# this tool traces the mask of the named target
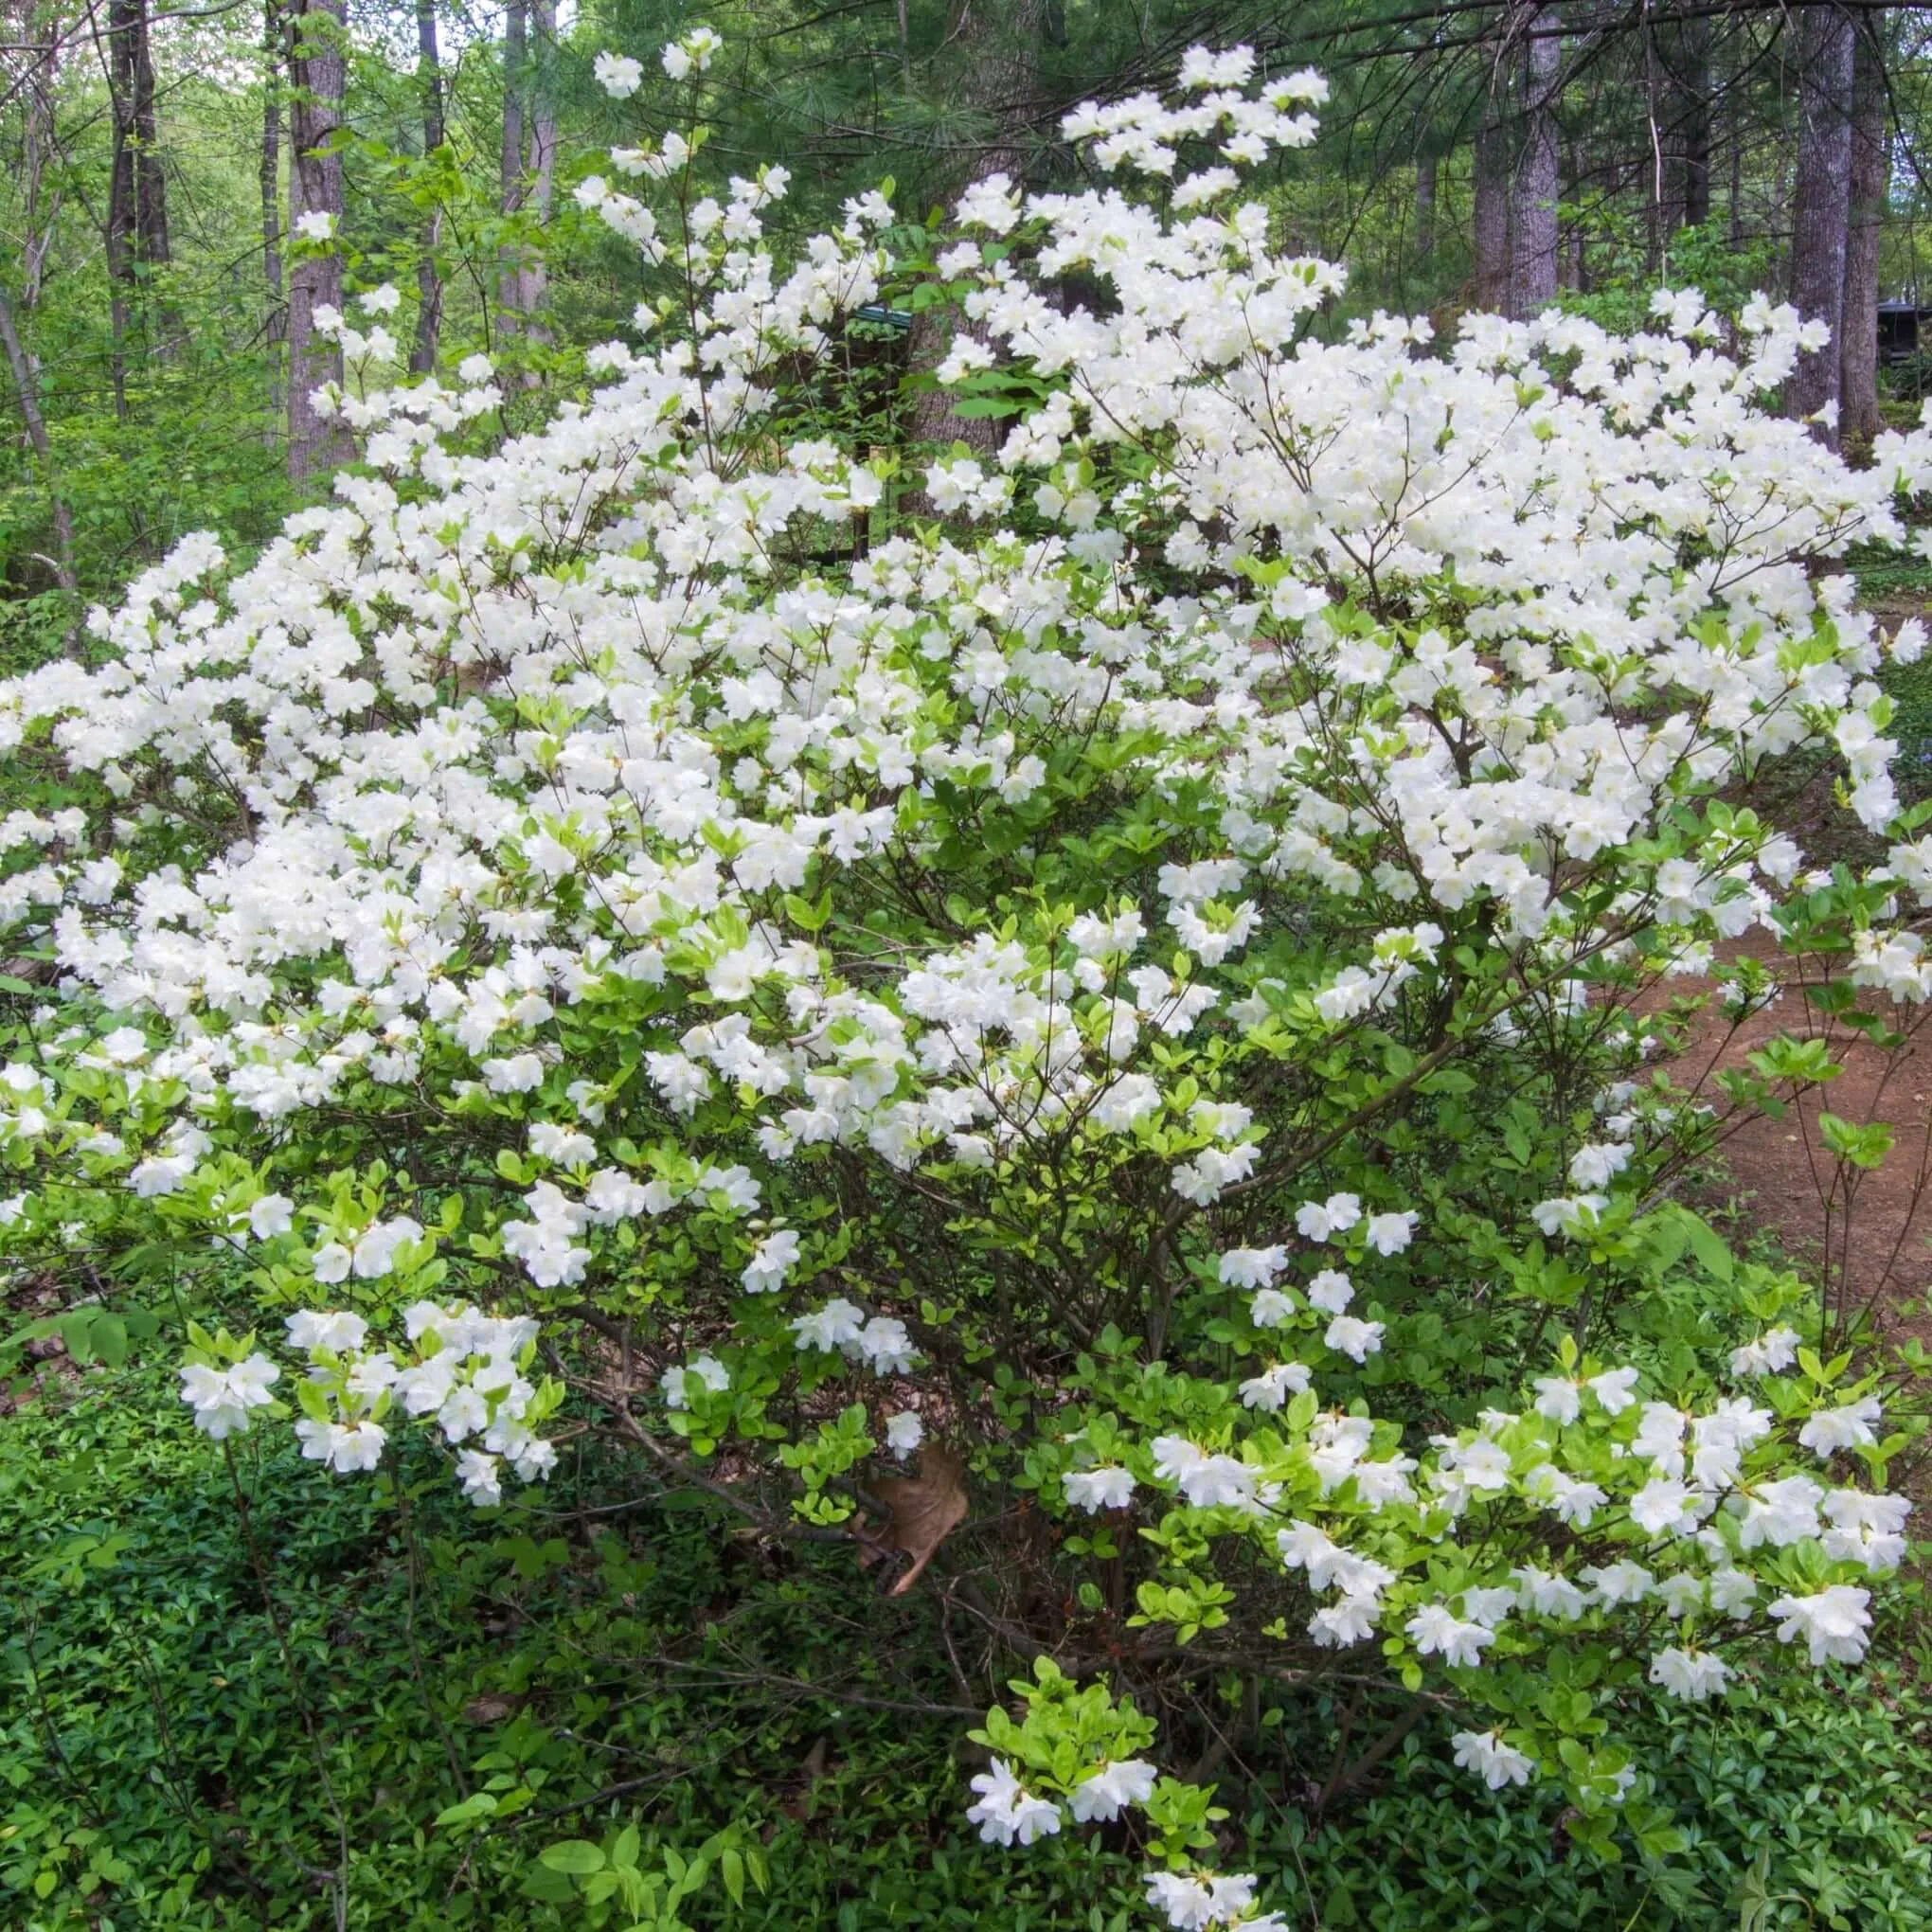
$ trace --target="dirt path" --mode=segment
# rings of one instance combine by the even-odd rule
[[[1887,1333],[1932,1335],[1926,1298],[1932,1288],[1932,1025],[1922,1009],[1895,1008],[1881,994],[1861,1003],[1910,1038],[1892,1052],[1818,1013],[1765,935],[1758,934],[1725,949],[1727,957],[1748,953],[1766,960],[1787,988],[1778,1002],[1733,1027],[1719,1013],[1707,1012],[1671,1071],[1679,1084],[1724,1110],[1715,1076],[1745,1065],[1749,1054],[1778,1033],[1823,1038],[1841,1072],[1777,1118],[1743,1117],[1724,1129],[1719,1150],[1732,1175],[1745,1218],[1775,1233],[1808,1274],[1830,1253],[1836,1306],[1846,1315],[1869,1307]],[[1845,1176],[1822,1147],[1816,1122],[1821,1110],[1859,1125],[1884,1121],[1895,1131],[1892,1149],[1880,1168]],[[1709,980],[1667,981],[1663,996],[1709,991]]]

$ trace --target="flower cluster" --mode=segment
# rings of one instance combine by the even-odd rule
[[[404,1348],[368,1346],[369,1323],[351,1311],[303,1311],[286,1318],[287,1343],[307,1358],[306,1377],[295,1386],[301,1414],[294,1428],[304,1457],[341,1476],[375,1470],[388,1442],[395,1413],[427,1420],[454,1458],[464,1494],[477,1506],[501,1504],[505,1464],[526,1484],[544,1480],[557,1463],[555,1445],[535,1432],[563,1399],[563,1386],[548,1378],[534,1383],[527,1377],[539,1330],[534,1318],[488,1316],[473,1305],[445,1306],[425,1300],[411,1305],[403,1315]],[[269,1392],[281,1370],[251,1344],[191,1329],[192,1350],[181,1375],[181,1393],[201,1431],[218,1441],[249,1429],[251,1410],[283,1411]]]

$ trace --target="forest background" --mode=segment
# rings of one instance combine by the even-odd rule
[[[1722,313],[1765,288],[1831,324],[1834,351],[1805,358],[1788,402],[1855,456],[1887,420],[1916,420],[1932,352],[1878,357],[1880,304],[1916,306],[1932,267],[1925,167],[1932,13],[1916,6],[1726,4],[1726,0],[1305,0],[1292,7],[1230,0],[606,0],[575,15],[543,0],[506,7],[6,0],[0,29],[0,656],[9,671],[82,649],[81,614],[195,529],[246,558],[353,453],[307,399],[341,364],[314,312],[387,282],[406,294],[409,367],[446,373],[481,352],[504,379],[499,430],[513,436],[588,390],[595,344],[644,338],[635,315],[663,294],[651,270],[574,196],[615,141],[672,125],[654,49],[702,22],[723,33],[707,166],[792,170],[778,245],[833,224],[846,198],[886,182],[903,258],[918,261],[934,209],[999,170],[1037,189],[1075,180],[1057,126],[1068,106],[1161,83],[1189,45],[1248,42],[1274,66],[1318,66],[1335,88],[1315,145],[1258,177],[1288,245],[1348,263],[1350,287],[1316,326],[1338,333],[1372,312],[1530,315],[1554,303],[1620,330],[1641,326],[1656,288],[1697,286]],[[607,1923],[592,1880],[621,1858],[653,1874],[654,1924],[1126,1926],[1140,1910],[1134,1864],[1099,1840],[1000,1857],[962,1828],[961,1707],[939,1653],[917,1702],[865,1661],[936,1640],[895,1608],[852,1600],[834,1558],[783,1565],[679,1495],[637,1501],[616,1474],[579,1460],[576,1490],[482,1531],[425,1476],[414,1519],[346,1491],[298,1504],[302,1468],[288,1457],[255,1505],[299,1618],[286,1630],[261,1608],[229,1504],[188,1428],[152,1429],[169,1383],[138,1310],[45,1318],[34,1284],[16,1284],[0,1440],[0,1918],[22,1926],[324,1923],[329,1875],[307,1861],[353,1819],[360,1923],[379,1926]],[[1400,1926],[1928,1924],[1926,1637],[1914,1584],[1859,1690],[1646,1719],[1689,1836],[1613,1869],[1575,1859],[1556,1800],[1472,1798],[1424,1725],[1360,1780],[1229,1777],[1254,1855],[1299,1875],[1311,1924]],[[848,330],[826,430],[886,450],[989,442],[1018,402],[953,402],[929,380],[958,318],[886,300]],[[604,49],[643,59],[645,91],[620,107],[592,77]],[[1932,692],[1899,690],[1907,759],[1932,755]],[[1891,563],[1869,571],[1872,594],[1923,602],[1923,576]]]

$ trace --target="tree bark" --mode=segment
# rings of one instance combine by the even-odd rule
[[[1556,298],[1558,279],[1559,146],[1555,111],[1562,59],[1556,6],[1543,3],[1523,16],[1528,38],[1524,51],[1524,135],[1513,182],[1510,259],[1510,313],[1516,319],[1531,319]]]
[[[1438,159],[1433,155],[1423,155],[1416,163],[1415,202],[1415,259],[1419,267],[1426,266],[1433,255],[1436,230],[1436,206],[1438,180]]]
[[[523,206],[525,182],[524,92],[527,84],[528,0],[507,0],[503,62],[504,98],[499,182],[499,208],[506,217],[517,213]],[[507,243],[501,252],[498,284],[499,322],[505,334],[515,333],[520,312],[521,279],[521,250]]]
[[[1654,43],[1654,63],[1659,71],[1655,94],[1657,152],[1661,158],[1661,192],[1657,197],[1657,238],[1660,247],[1668,247],[1672,235],[1709,220],[1709,20],[1704,14],[1665,22]]]
[[[947,45],[958,65],[950,81],[950,94],[991,119],[991,136],[953,185],[955,194],[1001,172],[1022,186],[1027,156],[1022,138],[1024,117],[1037,85],[1039,46],[1046,20],[1046,0],[954,0]],[[957,417],[951,393],[933,385],[912,391],[908,435],[914,444],[962,441],[984,456],[995,450],[1004,432],[996,421]],[[915,375],[928,372],[943,359],[962,320],[935,307],[917,313],[908,334],[908,364]]]
[[[556,0],[529,0],[530,39],[523,206],[532,211],[540,223],[548,221],[552,207],[557,143],[555,91]],[[527,249],[520,265],[518,310],[528,328],[547,286],[546,269],[541,249]],[[531,331],[542,339],[548,339],[546,332]]]
[[[1559,228],[1559,287],[1566,293],[1583,293],[1587,286],[1583,222],[1573,213],[1572,219]],[[1576,200],[1583,199],[1588,172],[1588,150],[1581,138],[1565,144],[1561,173]]]
[[[1814,434],[1834,448],[1838,442],[1836,418],[1841,397],[1841,340],[1850,203],[1852,97],[1856,30],[1851,14],[1821,0],[1799,12],[1799,122],[1790,298],[1805,320],[1825,322],[1832,339],[1822,349],[1801,353],[1787,390],[1787,407],[1794,416],[1817,419]]]
[[[554,76],[556,0],[510,0],[506,16],[505,67],[506,90],[501,166],[501,206],[506,215],[528,211],[540,223],[547,219],[552,206],[556,147]],[[508,243],[502,252],[498,295],[502,329],[507,335],[524,335],[533,342],[548,341],[548,333],[533,322],[548,280],[541,250],[528,242]]]
[[[416,374],[433,372],[438,356],[443,290],[435,254],[441,239],[442,210],[438,201],[426,217],[420,241],[420,254],[418,266],[419,313],[409,368]],[[419,60],[418,85],[422,116],[423,155],[427,160],[442,147],[445,139],[444,115],[435,0],[416,0]]]
[[[110,73],[115,138],[111,205],[118,210],[125,243],[121,253],[121,272],[132,280],[139,264],[154,266],[170,259],[165,183],[158,148],[154,78],[149,36],[147,0],[109,0]]]
[[[1482,313],[1503,313],[1511,291],[1511,143],[1508,123],[1510,89],[1507,41],[1513,6],[1503,13],[1504,52],[1493,63],[1474,145],[1472,192],[1473,306]]]
[[[1727,231],[1729,246],[1734,253],[1742,249],[1744,231],[1743,170],[1744,98],[1742,76],[1734,72],[1727,89],[1726,143],[1728,153]]]
[[[50,12],[43,23],[36,21],[32,5],[24,9],[30,63],[21,84],[24,90],[22,170],[25,230],[22,242],[22,312],[30,314],[38,305],[47,252],[52,241],[62,197],[58,188],[44,200],[46,162],[56,150],[52,102],[61,47],[61,27]]]
[[[1882,223],[1889,187],[1889,153],[1887,137],[1887,94],[1880,15],[1867,14],[1856,29],[1848,228],[1840,347],[1841,430],[1844,439],[1868,447],[1882,428],[1877,385],[1877,314]]]
[[[1677,170],[1680,175],[1677,201],[1684,228],[1699,228],[1709,220],[1709,14],[1680,22],[1677,30]]]
[[[27,433],[48,494],[57,553],[51,561],[58,582],[75,603],[65,636],[65,649],[70,656],[78,649],[78,582],[75,567],[71,511],[60,489],[45,422],[39,404],[36,370],[19,337],[6,291],[0,287],[0,349],[9,366]]]
[[[331,216],[331,238],[325,246],[303,245],[289,272],[289,474],[295,481],[343,466],[353,455],[352,441],[337,418],[320,416],[311,399],[324,385],[340,384],[343,372],[340,342],[314,330],[314,312],[325,306],[340,309],[344,290],[340,233],[345,207],[342,163],[331,143],[340,124],[346,75],[346,0],[289,0],[291,108],[290,232],[299,243],[304,215]]]
[[[1485,313],[1501,313],[1506,304],[1510,278],[1510,214],[1508,140],[1506,132],[1499,124],[1479,130],[1475,142],[1473,201],[1474,274],[1472,291],[1474,307]]]
[[[262,133],[259,170],[266,307],[263,333],[269,363],[268,408],[272,419],[279,419],[283,408],[281,355],[287,330],[280,223],[280,142],[284,38],[281,0],[265,0]]]

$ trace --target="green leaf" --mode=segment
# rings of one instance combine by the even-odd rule
[[[1729,1248],[1720,1236],[1701,1218],[1687,1213],[1684,1223],[1691,1251],[1706,1269],[1720,1281],[1729,1282],[1733,1278],[1734,1264]]]
[[[549,1869],[577,1876],[586,1876],[599,1871],[605,1864],[605,1855],[599,1846],[589,1840],[565,1840],[546,1848],[539,1853],[540,1862]]]
[[[1893,1142],[1894,1131],[1888,1124],[1874,1122],[1858,1125],[1828,1112],[1820,1112],[1817,1123],[1826,1148],[1835,1156],[1862,1169],[1874,1169],[1882,1164]]]
[[[103,1312],[97,1315],[93,1325],[92,1337],[95,1349],[103,1362],[110,1368],[120,1368],[127,1359],[128,1330],[124,1322],[116,1315]]]
[[[1022,413],[1027,405],[1020,401],[993,398],[969,399],[951,403],[951,413],[962,420],[996,420],[1016,416]]]
[[[435,1828],[446,1828],[469,1824],[474,1820],[494,1814],[498,1807],[498,1799],[492,1793],[479,1792],[468,1798],[438,1813],[433,1821]]]
[[[803,931],[814,933],[820,931],[829,921],[832,913],[832,896],[829,887],[815,903],[791,891],[783,894],[782,903],[788,918]]]

